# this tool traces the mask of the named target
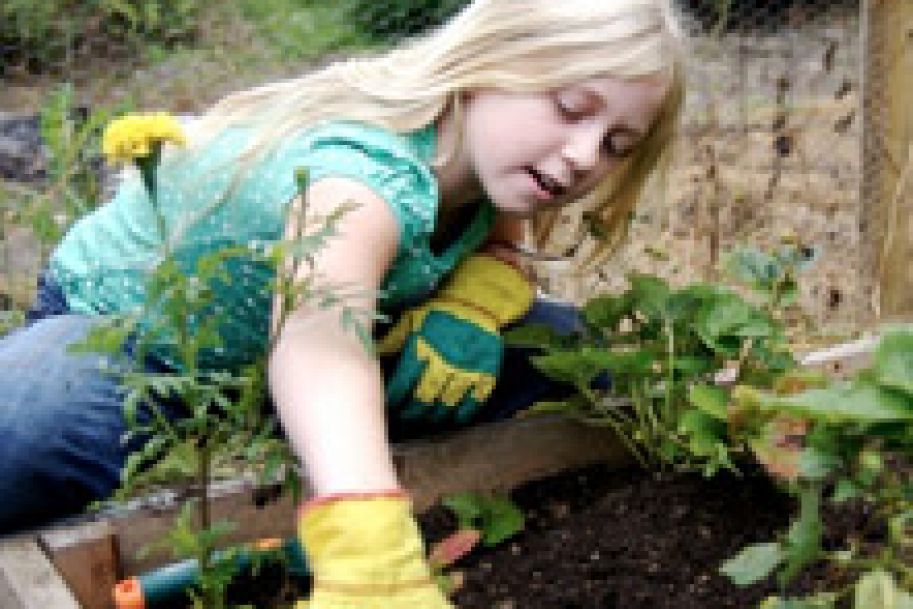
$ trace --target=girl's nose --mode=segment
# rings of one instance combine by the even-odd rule
[[[603,133],[600,125],[589,124],[591,125],[580,125],[570,135],[567,139],[562,153],[565,159],[571,166],[576,173],[584,173],[595,168],[601,158],[601,148]]]

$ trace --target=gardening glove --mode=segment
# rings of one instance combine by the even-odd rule
[[[400,490],[386,493],[360,493],[333,495],[315,499],[302,506],[299,522],[299,537],[313,573],[313,585],[310,599],[297,602],[296,609],[455,609],[443,594],[435,581],[425,557],[423,544],[418,527],[411,513],[411,504],[406,494]]]
[[[503,326],[518,319],[530,309],[534,294],[533,287],[516,268],[489,255],[474,255],[462,262],[435,296],[424,304],[405,312],[397,323],[377,345],[380,354],[401,353],[396,370],[386,384],[386,403],[405,419],[424,419],[439,422],[451,417],[457,423],[468,422],[493,391],[503,357],[504,346],[499,331]]]

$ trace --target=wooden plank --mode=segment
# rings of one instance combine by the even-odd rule
[[[622,466],[631,463],[630,457],[611,432],[581,424],[556,415],[548,415],[491,423],[433,439],[409,442],[394,446],[394,460],[402,483],[411,493],[417,510],[421,511],[431,506],[443,495],[464,490],[506,490],[536,478],[600,461]],[[153,541],[162,539],[172,527],[178,503],[175,493],[144,498],[120,513],[106,515],[107,525],[116,537],[121,571],[127,574],[135,574],[169,562],[171,558],[165,550],[155,550],[143,557],[138,556],[139,550]],[[226,544],[266,537],[287,537],[295,534],[296,504],[287,495],[258,508],[252,500],[257,491],[252,480],[240,479],[219,485],[213,489],[212,512],[214,520],[227,519],[238,524],[237,530],[226,538]],[[105,542],[89,537],[86,542],[105,548]],[[60,546],[49,545],[49,551],[56,560]],[[64,544],[73,551],[78,544]]]
[[[0,606],[4,609],[80,609],[78,602],[58,572],[43,551],[33,536],[22,536],[3,540],[0,544]]]
[[[865,0],[863,7],[863,94],[862,98],[863,146],[861,193],[862,278],[872,296],[873,312],[882,319],[894,319],[913,314],[913,266],[909,262],[913,255],[913,178],[910,174],[910,151],[913,144],[913,0]]]
[[[117,545],[114,528],[107,522],[91,522],[75,526],[59,527],[43,531],[39,538],[40,545],[51,558],[52,563],[69,586],[82,609],[111,609],[114,605],[111,591],[114,585],[120,579]]]

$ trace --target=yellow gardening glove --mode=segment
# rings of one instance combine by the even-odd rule
[[[427,418],[438,422],[450,415],[458,422],[468,421],[492,392],[500,369],[504,347],[499,332],[501,327],[522,317],[531,306],[534,294],[533,286],[517,269],[493,256],[478,254],[470,257],[457,266],[444,286],[426,303],[405,312],[396,324],[378,344],[380,354],[401,353],[397,368],[386,384],[386,401],[389,409],[406,419]]]
[[[310,599],[299,601],[295,609],[454,609],[435,582],[427,562],[419,529],[411,513],[411,504],[404,492],[397,491],[388,493],[347,494],[317,499],[303,506],[299,522],[299,536],[313,574],[313,587]]]

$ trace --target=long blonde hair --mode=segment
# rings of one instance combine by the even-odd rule
[[[622,238],[644,182],[671,138],[682,103],[681,34],[668,0],[475,0],[441,28],[382,54],[355,56],[294,79],[280,81],[229,95],[210,108],[190,129],[191,141],[202,147],[229,126],[254,126],[256,134],[238,156],[238,176],[284,137],[325,120],[354,119],[403,133],[418,129],[439,118],[448,107],[459,113],[459,93],[472,89],[494,88],[516,92],[541,92],[600,76],[635,78],[662,74],[670,77],[671,88],[648,137],[621,175],[609,179],[592,193],[589,221],[599,223],[606,238],[603,249],[612,249]],[[537,241],[547,237],[555,214],[543,216],[534,224]],[[433,164],[440,167],[459,145],[459,138],[450,150],[441,151]]]

